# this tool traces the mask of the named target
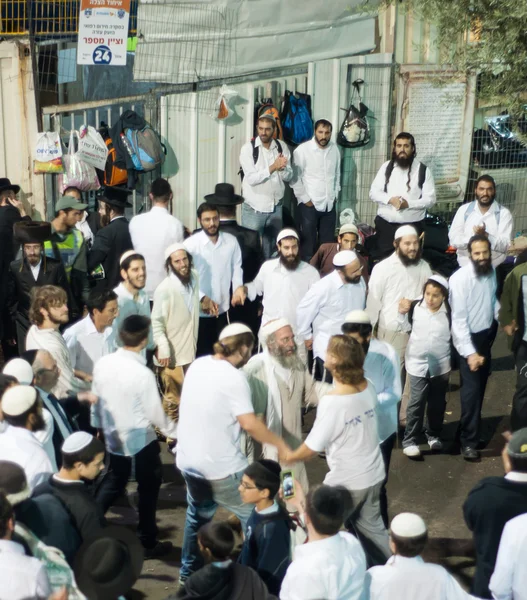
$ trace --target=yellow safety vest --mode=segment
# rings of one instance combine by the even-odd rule
[[[65,269],[68,281],[69,283],[73,265],[80,251],[80,249],[84,240],[82,233],[78,230],[74,229],[62,240],[60,240],[58,235],[53,234],[54,240],[44,242],[44,251],[46,256],[50,258],[60,259]]]

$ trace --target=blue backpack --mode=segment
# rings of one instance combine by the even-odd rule
[[[284,140],[294,145],[298,145],[311,139],[314,133],[313,124],[310,108],[310,96],[305,94],[294,94],[286,90],[284,97],[284,104],[281,117]]]
[[[164,163],[166,151],[157,134],[150,125],[146,125],[143,129],[138,129],[126,128],[124,132],[126,139],[125,143],[129,152],[134,165],[134,169],[138,171],[145,172],[151,171]]]

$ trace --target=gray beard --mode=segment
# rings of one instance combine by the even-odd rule
[[[292,356],[288,356],[276,355],[271,354],[272,358],[282,367],[290,370],[304,370],[304,367],[298,355],[298,352],[295,352]]]

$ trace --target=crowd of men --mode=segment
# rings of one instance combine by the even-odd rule
[[[444,569],[421,560],[428,536],[426,523],[415,513],[390,514],[386,489],[392,452],[399,431],[405,456],[417,459],[425,442],[434,453],[443,451],[442,429],[448,381],[454,364],[459,365],[461,414],[456,442],[465,461],[478,461],[482,410],[498,322],[512,339],[519,374],[511,419],[512,435],[503,452],[505,477],[487,477],[471,491],[464,505],[465,520],[474,537],[477,566],[472,592],[476,598],[526,599],[527,575],[521,556],[527,544],[527,392],[524,373],[527,356],[523,263],[508,276],[499,305],[496,268],[504,262],[512,235],[511,213],[496,201],[496,182],[486,174],[476,181],[475,199],[459,208],[450,229],[450,242],[457,250],[460,267],[449,279],[433,271],[421,255],[425,213],[436,201],[432,173],[416,159],[416,141],[406,132],[395,137],[392,156],[380,169],[371,186],[370,199],[379,205],[376,220],[377,258],[367,257],[358,225],[346,222],[336,229],[336,201],[339,190],[340,156],[328,120],[317,121],[313,138],[290,153],[286,144],[272,137],[277,125],[269,114],[257,122],[258,136],[241,148],[242,196],[228,183],[219,184],[197,209],[199,228],[191,234],[168,210],[173,198],[168,180],[156,179],[150,189],[151,210],[127,220],[128,191],[105,187],[96,213],[88,213],[80,191],[69,187],[57,201],[52,222],[32,222],[16,196],[20,187],[0,179],[2,346],[5,362],[0,382],[0,573],[0,599],[64,597],[77,598],[117,598],[132,588],[144,561],[172,553],[172,543],[160,539],[155,514],[162,480],[161,441],[166,441],[186,484],[187,506],[177,598],[385,599],[458,599],[470,597]],[[137,483],[137,535],[108,524],[105,515],[123,494],[132,475]],[[317,455],[327,458],[328,472],[321,486],[309,481],[304,462]],[[286,181],[290,183],[298,202],[298,226],[288,223],[282,206]],[[304,415],[313,407],[317,414],[307,437],[303,436]],[[219,505],[234,515],[230,523],[212,520]],[[237,524],[244,540],[238,560],[233,560]],[[241,204],[242,226],[235,220]]]

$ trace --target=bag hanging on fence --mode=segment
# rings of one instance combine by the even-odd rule
[[[77,156],[75,150],[75,139],[74,137],[76,132],[73,129],[70,134],[68,152],[63,156],[64,166],[64,174],[59,177],[59,188],[62,194],[67,187],[75,187],[82,191],[94,191],[100,189],[100,183],[94,167],[86,163]]]
[[[299,93],[295,94],[286,90],[284,96],[284,102],[282,112],[282,124],[284,140],[294,145],[298,145],[309,140],[314,136],[313,123],[311,115],[311,99],[309,95]]]
[[[337,143],[343,147],[354,148],[366,145],[370,140],[370,127],[367,117],[368,107],[362,103],[360,91],[360,86],[365,82],[361,79],[358,79],[353,82],[353,91],[349,109],[341,109],[346,111],[346,116],[340,128],[337,138]],[[355,95],[358,100],[358,108],[354,105]]]
[[[143,129],[125,129],[123,143],[129,152],[134,165],[134,169],[141,172],[148,172],[153,170],[164,163],[166,151],[156,133],[148,123]]]
[[[105,168],[108,155],[108,149],[101,135],[94,127],[83,125],[79,131],[79,142],[76,156],[89,165],[101,170]]]
[[[62,157],[63,153],[59,132],[44,132],[38,134],[38,138],[36,144],[34,154],[34,174],[45,173],[62,173],[64,170]]]
[[[102,121],[99,132],[106,145],[108,152],[107,160],[103,169],[98,170],[98,174],[101,184],[108,186],[115,186],[127,184],[128,178],[128,174],[127,170],[117,166],[117,152],[114,144],[109,132],[108,126]]]

